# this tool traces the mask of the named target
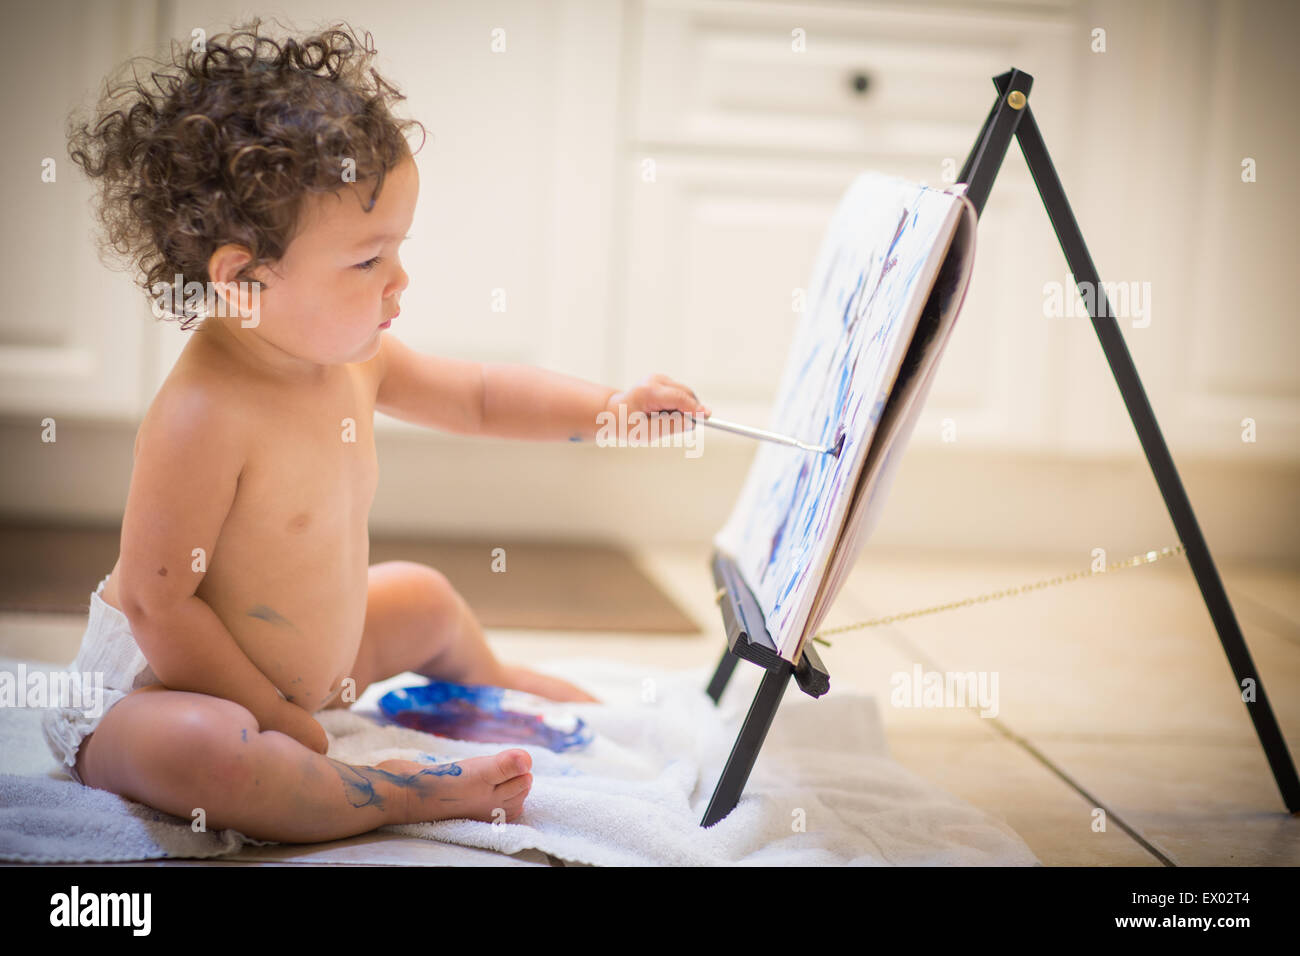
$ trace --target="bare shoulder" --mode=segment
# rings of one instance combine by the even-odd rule
[[[220,371],[183,355],[153,399],[137,432],[130,489],[123,519],[118,595],[123,610],[169,605],[194,593],[203,575],[170,573],[198,547],[213,555],[217,538],[234,499],[249,447],[236,402],[238,385],[222,380]]]
[[[137,435],[136,446],[138,452],[142,436],[153,433],[171,442],[188,434],[196,438],[200,433],[214,440],[224,439],[225,452],[230,450],[228,440],[238,432],[239,422],[244,419],[239,406],[245,391],[237,366],[201,340],[190,340],[152,400]]]

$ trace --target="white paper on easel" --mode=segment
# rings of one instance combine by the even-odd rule
[[[973,206],[965,201],[957,232],[944,258],[939,275],[925,308],[905,361],[888,400],[852,500],[839,543],[833,548],[831,561],[791,659],[797,661],[807,640],[819,627],[881,515],[889,491],[935,377],[939,359],[950,336],[966,292],[973,267],[977,219]]]
[[[807,306],[795,334],[779,388],[770,430],[814,443],[833,446],[842,430],[845,440],[839,457],[761,442],[732,514],[713,540],[717,550],[731,556],[756,599],[781,656],[796,662],[805,638],[823,617],[879,513],[887,488],[930,385],[937,358],[946,343],[969,280],[974,238],[974,209],[957,191],[945,192],[874,173],[863,173],[853,182],[837,208],[819,252],[808,289]],[[899,374],[919,323],[924,341],[909,358],[907,375]],[[934,291],[934,306],[920,321]]]

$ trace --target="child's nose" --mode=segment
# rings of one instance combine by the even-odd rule
[[[391,297],[399,294],[406,289],[409,283],[409,276],[399,262],[396,275],[386,291],[385,297]]]

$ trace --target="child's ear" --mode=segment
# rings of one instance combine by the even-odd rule
[[[219,286],[238,281],[238,274],[252,258],[251,253],[244,246],[236,244],[225,244],[216,249],[209,258],[207,271],[210,281],[215,285]]]
[[[214,251],[208,262],[208,276],[215,292],[225,304],[224,314],[252,320],[253,324],[257,323],[260,310],[260,282],[241,277],[240,272],[253,258],[245,247],[235,244],[226,244]]]

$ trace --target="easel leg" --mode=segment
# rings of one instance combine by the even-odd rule
[[[708,695],[716,705],[725,689],[734,671],[738,656],[732,652],[730,648],[725,648],[722,657],[708,686],[707,691]]]
[[[778,666],[764,671],[763,678],[718,782],[701,824],[707,828],[728,815],[738,802],[793,672],[793,667],[786,661],[783,666]]]
[[[1190,565],[1236,680],[1236,689],[1247,708],[1287,809],[1293,813],[1300,812],[1300,778],[1297,772],[1209,550],[1118,325],[1115,320],[1098,275],[1030,109],[1026,107],[1015,133],[1076,282],[1096,291],[1091,318],[1106,357]]]

